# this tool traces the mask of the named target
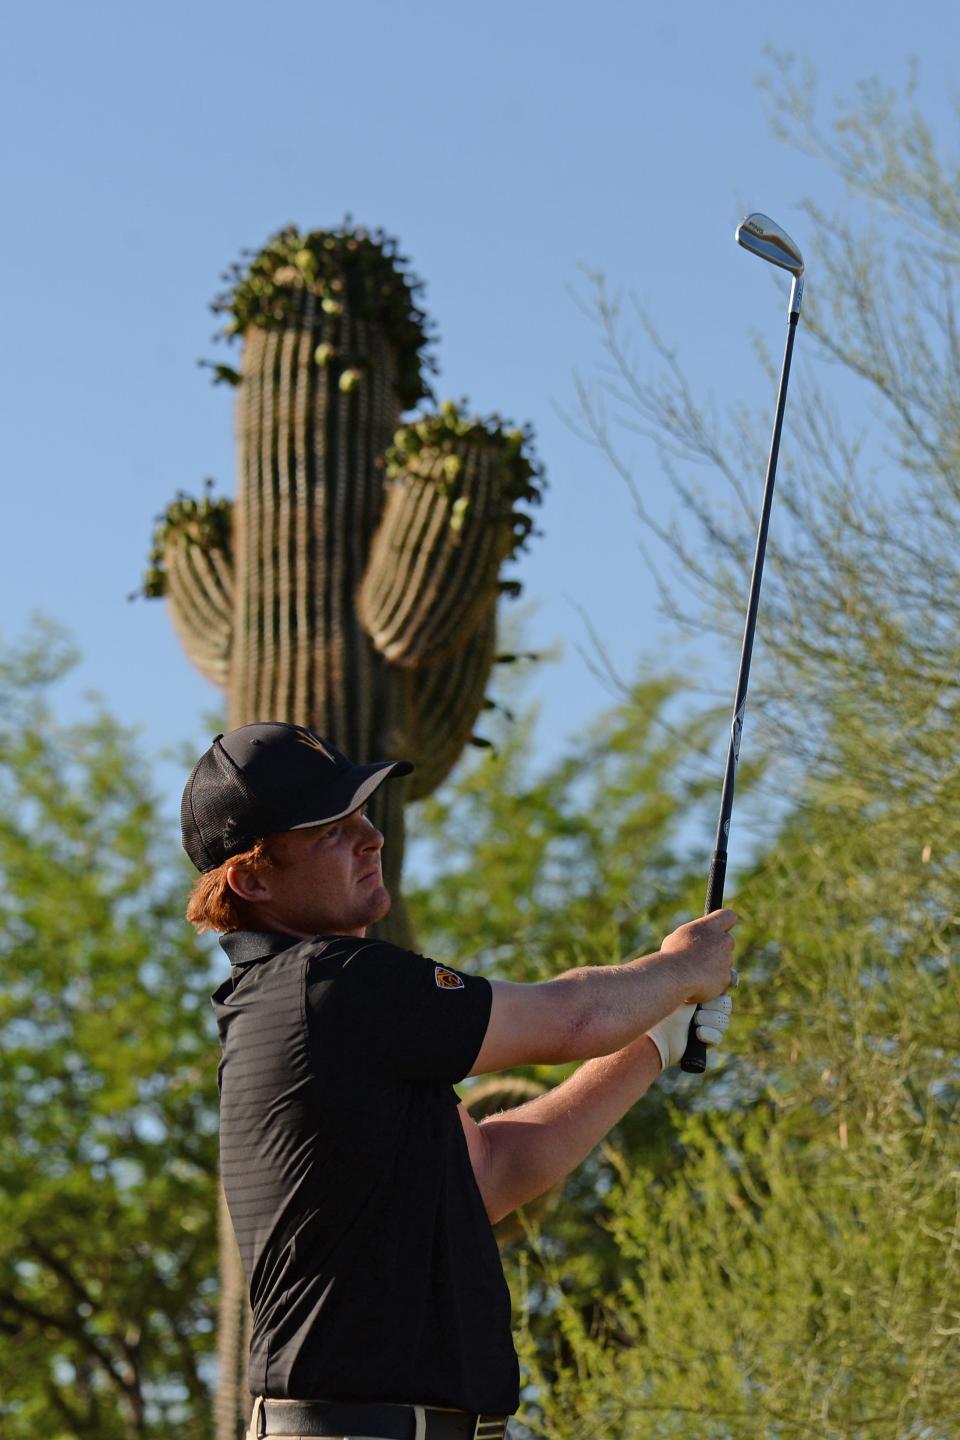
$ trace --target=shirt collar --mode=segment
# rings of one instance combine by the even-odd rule
[[[251,931],[232,931],[220,935],[219,942],[234,968],[270,958],[288,948],[301,942],[297,937],[286,933]]]

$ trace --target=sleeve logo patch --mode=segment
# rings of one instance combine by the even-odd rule
[[[454,972],[439,965],[435,967],[435,980],[438,987],[442,989],[460,989],[464,988],[464,983],[462,978]]]

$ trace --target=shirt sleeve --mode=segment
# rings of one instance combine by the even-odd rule
[[[355,949],[355,943],[339,953],[335,944],[308,976],[307,997],[314,1022],[321,1033],[335,1034],[338,1048],[346,1042],[361,1048],[367,1065],[403,1079],[455,1083],[469,1074],[484,1039],[493,1001],[489,980],[447,967],[414,952],[383,942],[366,943]]]

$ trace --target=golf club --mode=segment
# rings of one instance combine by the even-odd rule
[[[711,858],[704,914],[708,914],[722,907],[736,771],[738,762],[763,567],[792,354],[803,291],[803,259],[797,246],[781,227],[763,213],[752,213],[743,220],[737,229],[735,238],[740,245],[767,262],[789,271],[793,277],[789,302],[787,338],[779,384],[774,425],[770,446],[749,598],[722,794],[715,850]],[[706,1067],[706,1046],[697,1038],[692,1020],[687,1043],[681,1063],[682,1069],[690,1073],[702,1073]]]

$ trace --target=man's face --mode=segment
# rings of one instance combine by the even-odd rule
[[[275,864],[257,874],[257,882],[267,893],[247,896],[256,901],[257,924],[306,938],[317,934],[364,935],[368,927],[383,918],[390,908],[390,895],[383,883],[380,860],[383,837],[361,809],[334,823],[281,833],[270,838],[270,848]]]

